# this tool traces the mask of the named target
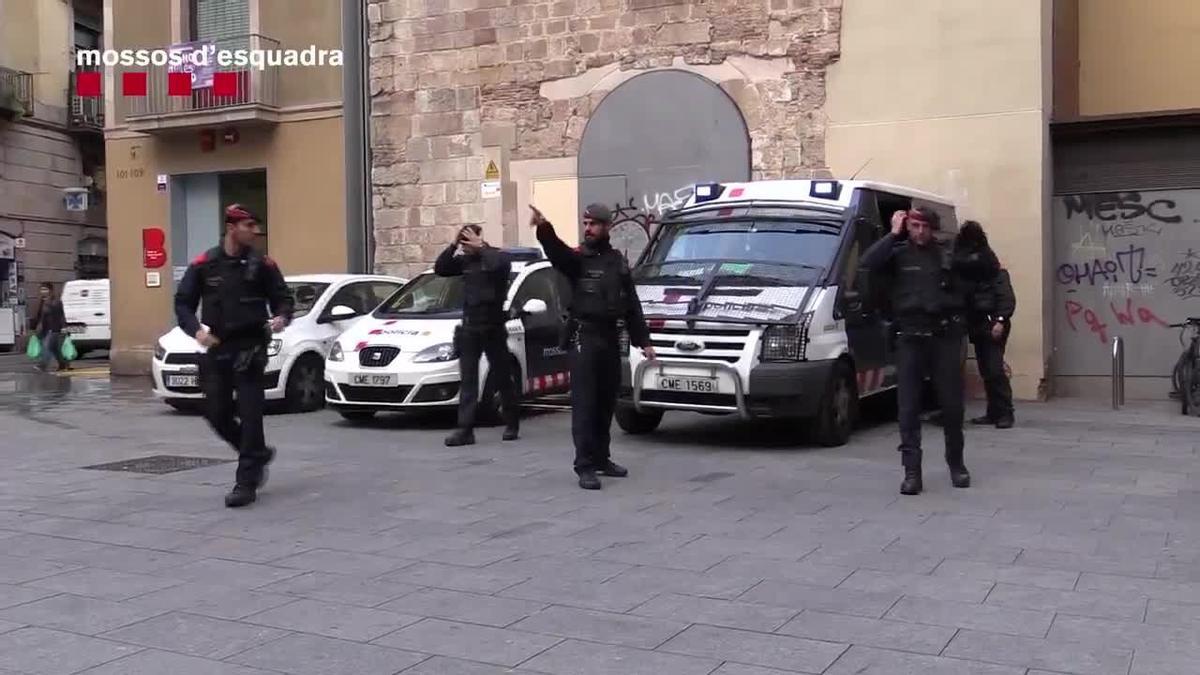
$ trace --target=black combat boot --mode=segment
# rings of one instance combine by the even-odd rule
[[[256,489],[262,489],[266,484],[269,477],[269,466],[275,459],[277,453],[275,448],[271,446],[266,447],[267,458],[263,464],[259,481]]]
[[[917,495],[923,491],[921,468],[905,467],[905,477],[901,485],[900,492],[904,495]]]
[[[504,431],[502,438],[503,441],[516,441],[519,437],[519,425],[516,423],[508,423]]]
[[[445,439],[445,445],[448,447],[455,447],[475,444],[475,439],[473,430],[467,429],[458,429]]]
[[[995,423],[996,428],[1001,429],[1009,429],[1013,427],[1015,422],[1013,415],[1006,415],[999,418]]]
[[[239,484],[230,491],[225,498],[225,505],[230,508],[237,508],[246,506],[256,501],[256,489],[250,486]]]
[[[582,470],[578,472],[578,483],[581,488],[587,490],[597,490],[601,489],[601,483],[594,470]]]
[[[628,470],[624,467],[621,466],[610,460],[608,460],[600,466],[599,471],[601,475],[612,477],[626,477],[628,474]]]
[[[970,422],[972,425],[983,426],[996,424],[996,420],[989,415],[985,415],[977,417],[971,419]]]
[[[952,485],[956,488],[966,488],[970,487],[970,475],[965,465],[960,463],[958,466],[950,466],[949,469]]]

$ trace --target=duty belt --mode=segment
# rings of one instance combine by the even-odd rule
[[[913,337],[932,337],[947,334],[951,329],[962,326],[963,320],[961,316],[956,315],[952,316],[920,322],[920,325],[911,324],[906,326],[902,325],[897,328],[896,334],[900,336]]]

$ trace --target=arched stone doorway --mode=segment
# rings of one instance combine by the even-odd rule
[[[613,243],[634,263],[648,240],[649,224],[688,198],[695,183],[710,181],[747,181],[751,175],[751,148],[747,125],[735,102],[715,83],[697,74],[681,70],[668,69],[648,72],[629,79],[606,96],[590,117],[581,142],[578,163],[580,213],[589,203],[602,202],[614,209]]]

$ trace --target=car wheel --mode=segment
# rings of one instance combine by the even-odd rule
[[[664,411],[660,409],[653,409],[645,411],[639,411],[632,406],[619,405],[615,412],[615,417],[619,427],[628,434],[635,435],[648,434],[657,429],[663,419]]]
[[[855,379],[851,367],[845,361],[839,361],[834,368],[820,405],[820,410],[813,426],[815,439],[821,446],[834,447],[846,444],[851,436],[857,415],[858,396]]]
[[[370,410],[365,411],[339,411],[340,416],[347,421],[354,423],[362,423],[372,420],[376,415],[376,411]]]
[[[310,355],[304,355],[293,366],[288,376],[285,392],[286,408],[292,412],[309,412],[318,410],[324,406],[323,362],[317,357]]]
[[[494,371],[490,370],[477,409],[477,418],[482,423],[488,425],[498,425],[502,423],[502,410],[500,390],[494,376]],[[522,395],[522,376],[517,358],[511,358],[509,367],[509,371],[519,399]]]

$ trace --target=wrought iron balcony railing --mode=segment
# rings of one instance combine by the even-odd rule
[[[140,70],[147,73],[145,96],[128,97],[130,107],[126,117],[129,121],[215,112],[238,108],[257,108],[273,110],[278,106],[278,65],[243,63],[238,58],[239,53],[249,56],[278,50],[280,42],[255,33],[213,41],[204,46],[210,51],[206,65],[194,68],[190,95],[172,95],[169,82],[170,65],[125,68],[125,72]],[[217,90],[214,73],[231,72],[236,85],[231,92]],[[227,64],[220,64],[217,54],[231,54],[234,60]],[[193,43],[193,49],[200,49],[199,43]]]
[[[102,131],[104,127],[104,99],[100,97],[94,97],[80,96],[76,90],[77,73],[88,71],[102,71],[103,67],[89,66],[77,66],[69,79],[68,95],[69,101],[69,112],[68,125],[70,129],[78,131]]]
[[[32,74],[0,66],[0,118],[12,119],[24,116],[30,116],[34,115]]]

